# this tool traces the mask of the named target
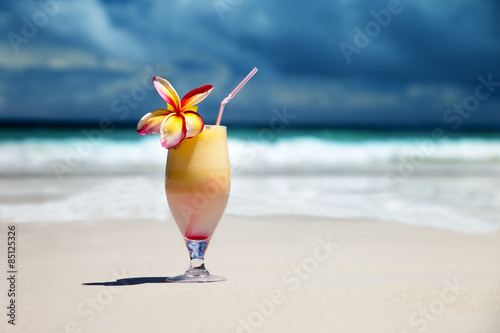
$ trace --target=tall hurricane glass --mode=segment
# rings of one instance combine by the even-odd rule
[[[166,196],[171,213],[184,239],[190,255],[190,266],[185,274],[169,278],[168,282],[211,282],[227,280],[222,277],[211,275],[204,265],[204,256],[212,236],[226,208],[230,190],[230,171],[226,126],[205,125],[204,129],[198,136],[184,141],[176,147],[169,150],[167,160],[165,178]]]

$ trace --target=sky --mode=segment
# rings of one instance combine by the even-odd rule
[[[170,81],[181,97],[190,90],[206,84],[215,85],[212,94],[198,106],[205,123],[214,123],[220,102],[254,66],[260,70],[226,107],[222,123],[245,125],[266,125],[277,114],[288,114],[292,125],[383,127],[437,126],[455,129],[480,128],[500,128],[500,6],[497,0],[408,0],[264,1],[232,0],[184,1],[74,0],[1,0],[0,8],[0,122],[75,122],[96,123],[109,118],[115,123],[135,124],[144,113],[166,106],[151,84],[152,76],[158,75]]]

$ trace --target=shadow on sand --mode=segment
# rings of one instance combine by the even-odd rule
[[[142,284],[165,283],[170,283],[167,281],[168,277],[136,277],[134,278],[129,278],[119,279],[115,281],[105,282],[98,282],[82,283],[82,285],[91,286],[118,286],[135,285]]]

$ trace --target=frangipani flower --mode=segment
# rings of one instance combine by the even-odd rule
[[[158,109],[148,113],[142,117],[137,126],[137,132],[142,135],[153,134],[160,133],[160,138],[162,146],[168,149],[175,147],[185,139],[194,137],[201,133],[204,127],[204,121],[197,112],[197,106],[195,106],[207,97],[213,89],[213,85],[207,85],[194,89],[188,93],[180,100],[175,90],[167,80],[157,76],[153,78],[154,86],[159,94],[167,103],[167,109]]]

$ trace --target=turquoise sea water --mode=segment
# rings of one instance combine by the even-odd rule
[[[482,164],[494,167],[500,162],[500,134],[491,132],[461,133],[446,133],[438,138],[430,131],[361,131],[314,129],[286,129],[280,132],[267,128],[236,129],[228,128],[230,154],[232,163],[241,173],[260,174],[289,174],[316,173],[329,174],[347,171],[372,172],[376,170],[389,170],[402,164],[417,170],[439,172],[438,166],[466,167],[472,164]],[[100,173],[147,173],[163,165],[166,151],[160,147],[157,135],[139,136],[133,128],[108,130],[92,129],[52,129],[0,129],[0,174],[54,174],[53,165],[71,165],[71,174]]]
[[[235,215],[299,214],[339,218],[368,218],[472,232],[488,232],[500,228],[500,135],[496,133],[448,133],[439,139],[429,131],[361,131],[314,129],[285,129],[281,132],[266,128],[238,129],[228,128],[229,147],[232,170],[232,191],[227,213]],[[167,151],[160,146],[158,135],[140,136],[132,129],[116,129],[107,132],[96,129],[75,128],[71,129],[0,129],[0,221],[67,221],[124,217],[166,219],[169,215],[164,200],[162,180]]]

